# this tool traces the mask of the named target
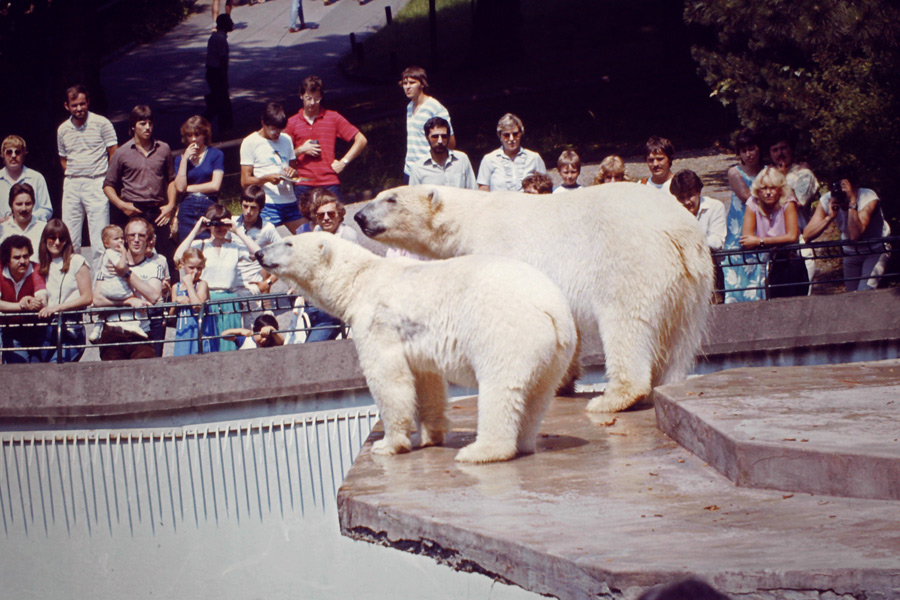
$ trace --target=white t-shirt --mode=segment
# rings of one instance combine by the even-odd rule
[[[230,291],[236,291],[241,283],[238,273],[238,265],[241,260],[250,260],[249,251],[245,245],[231,240],[224,243],[219,247],[214,246],[211,240],[195,240],[191,243],[191,247],[202,251],[206,262],[202,275],[202,279],[208,282],[209,290]]]
[[[87,263],[81,254],[73,254],[70,259],[69,268],[66,273],[62,273],[63,257],[58,257],[51,260],[48,273],[45,279],[48,296],[48,306],[56,306],[80,295],[76,276],[81,267]]]
[[[248,136],[242,141],[240,149],[240,166],[252,166],[254,176],[259,177],[271,174],[281,174],[295,156],[291,138],[286,134],[282,133],[276,142],[265,138],[256,131]],[[278,184],[266,183],[262,186],[266,194],[267,202],[278,204],[296,203],[297,199],[293,191],[293,184],[289,181],[282,179]]]
[[[248,251],[246,258],[241,258],[238,263],[239,284],[252,292],[258,292],[258,287],[249,283],[262,281],[262,268],[258,261]],[[281,237],[273,224],[258,217],[257,226],[250,229],[245,229],[246,234],[262,248],[281,241]],[[243,226],[243,216],[238,218],[238,225]],[[234,242],[244,245],[243,241],[238,238]]]

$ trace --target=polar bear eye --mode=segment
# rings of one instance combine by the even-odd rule
[[[397,201],[396,197],[390,197],[386,199],[386,202],[392,204],[396,204],[397,202]]]

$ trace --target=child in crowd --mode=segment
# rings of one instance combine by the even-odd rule
[[[607,183],[629,181],[626,171],[625,164],[622,158],[616,155],[611,155],[606,157],[601,161],[599,170],[592,184],[597,185]]]
[[[200,278],[206,262],[202,250],[191,248],[185,251],[181,259],[181,278],[172,290],[171,301],[183,306],[170,309],[170,315],[177,314],[177,318],[173,356],[182,356],[199,353],[198,334],[200,324],[196,315],[200,305],[207,301],[209,297],[208,283]],[[208,315],[202,321],[204,353],[219,351],[219,341],[217,337],[216,318]]]
[[[100,281],[100,289],[106,298],[116,301],[124,301],[134,296],[134,292],[125,277],[118,275],[118,270],[126,269],[128,265],[126,255],[123,229],[117,225],[108,225],[101,231],[101,238],[105,249],[98,261],[95,272],[95,280]],[[116,327],[124,331],[134,333],[146,339],[147,334],[141,327],[140,319],[124,320],[111,320],[101,315],[100,319],[94,327],[89,337],[90,342],[95,343],[100,339],[104,326]]]
[[[553,183],[551,178],[546,174],[538,172],[534,172],[522,180],[522,184],[523,192],[529,194],[549,194],[553,193]]]
[[[577,189],[581,187],[577,181],[581,171],[581,160],[578,154],[572,150],[564,150],[561,154],[558,160],[557,165],[558,172],[562,180],[562,184],[553,190],[553,193],[561,193]]]
[[[670,140],[653,135],[645,144],[645,158],[651,174],[649,179],[645,178],[640,182],[659,189],[668,194],[671,181],[673,176],[672,165],[674,158],[674,146]]]
[[[241,350],[245,349],[262,348],[284,345],[285,341],[281,334],[277,331],[279,326],[275,317],[270,313],[264,313],[255,319],[252,331],[245,328],[234,328],[223,331],[222,336],[237,344]]]

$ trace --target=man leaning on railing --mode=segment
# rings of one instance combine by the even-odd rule
[[[802,232],[807,242],[818,238],[826,229],[834,221],[841,233],[841,239],[854,242],[872,240],[890,236],[890,228],[883,215],[878,196],[872,189],[858,187],[857,175],[849,168],[837,169],[831,181],[828,192],[822,196],[812,217]],[[844,245],[843,250],[843,261],[844,281],[847,291],[877,289],[880,278],[884,273],[889,257],[889,248],[882,243],[867,245]]]
[[[122,277],[134,291],[135,295],[119,302],[108,298],[103,293],[102,278],[113,274],[101,272],[97,273],[98,280],[94,287],[94,307],[127,306],[134,308],[144,308],[155,305],[161,297],[165,275],[165,266],[158,260],[148,256],[148,250],[153,239],[153,229],[149,222],[142,217],[132,217],[125,227],[127,265],[120,272],[118,265],[114,265],[117,275]],[[115,326],[115,319],[108,317],[99,340],[101,360],[118,360],[157,357],[153,344],[149,342],[150,323],[145,311],[124,311],[118,317],[123,320],[134,318],[134,313],[140,313],[140,333],[125,330]]]

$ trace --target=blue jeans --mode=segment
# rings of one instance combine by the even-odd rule
[[[48,348],[46,348],[45,362],[58,363],[79,362],[85,351],[84,345],[86,340],[84,326],[80,323],[65,323],[63,326],[62,336],[63,340],[61,355],[58,354],[57,335],[57,329],[55,321],[48,326]]]
[[[5,327],[2,332],[2,360],[3,364],[34,363],[45,362],[47,355],[48,336],[47,331],[47,326],[43,324],[25,324],[21,326]]]
[[[181,202],[178,211],[178,233],[179,243],[187,237],[200,217],[204,216],[209,208],[216,204],[216,199],[203,194],[193,193],[185,196]],[[199,234],[196,239],[203,239],[209,237],[209,233],[205,231]]]
[[[306,343],[332,340],[336,339],[341,332],[342,328],[342,324],[340,320],[321,310],[307,304],[306,312],[310,320],[311,328],[307,337]]]
[[[296,185],[294,188],[294,193],[299,203],[302,202],[303,195],[312,190],[322,187],[332,192],[340,200],[340,185],[320,186]]]
[[[298,27],[305,26],[305,20],[303,16],[301,0],[292,0],[289,14],[291,23],[290,27]]]

